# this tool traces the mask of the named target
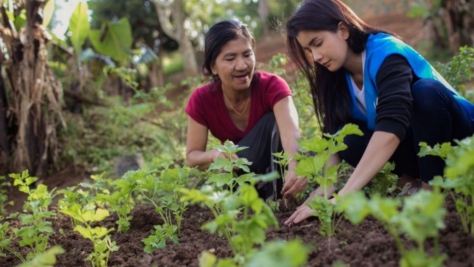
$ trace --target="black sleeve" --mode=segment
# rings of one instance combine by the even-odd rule
[[[375,130],[393,133],[402,141],[410,124],[410,119],[413,107],[413,101],[411,91],[411,87],[413,80],[413,72],[411,67],[405,58],[399,55],[391,55],[385,59],[380,67],[376,77],[376,81],[378,89],[378,103],[376,109],[377,114]]]

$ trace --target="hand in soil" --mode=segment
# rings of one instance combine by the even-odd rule
[[[294,224],[297,224],[302,221],[308,218],[318,211],[316,211],[307,206],[306,203],[312,196],[314,196],[313,192],[305,203],[297,208],[297,210],[285,221],[285,225],[290,226]],[[334,204],[336,203],[336,199],[334,198],[330,198],[332,199],[328,200]]]
[[[285,178],[285,183],[282,189],[282,194],[284,198],[288,198],[292,197],[306,188],[307,182],[307,178],[298,178],[296,174],[293,170],[289,170]]]

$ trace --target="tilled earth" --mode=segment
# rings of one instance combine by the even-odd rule
[[[112,233],[112,238],[120,247],[119,251],[111,253],[108,266],[136,267],[141,266],[198,266],[198,257],[203,250],[213,251],[220,258],[232,256],[226,240],[199,228],[206,222],[213,219],[210,210],[196,206],[191,206],[185,214],[181,233],[179,237],[179,244],[168,244],[165,249],[157,250],[150,255],[143,251],[144,246],[141,240],[149,235],[156,225],[162,223],[161,219],[151,206],[138,206],[132,212],[131,228],[127,234]],[[355,226],[344,220],[340,222],[338,233],[332,238],[323,237],[318,234],[319,221],[315,220],[308,221],[288,227],[282,223],[292,214],[291,210],[276,212],[280,229],[271,229],[267,235],[267,241],[281,239],[288,241],[298,237],[313,248],[309,256],[308,266],[331,266],[338,262],[344,263],[350,266],[399,266],[400,255],[393,240],[375,219],[367,219],[359,225]],[[440,251],[448,256],[444,266],[462,267],[474,266],[474,236],[463,233],[459,218],[455,212],[453,201],[448,198],[446,205],[448,213],[445,219],[446,228],[440,232]],[[60,245],[67,251],[58,257],[58,261],[55,266],[65,267],[92,266],[85,258],[93,250],[92,243],[73,231],[71,220],[63,215],[59,215],[58,219],[53,222],[55,233],[50,240],[50,245]],[[8,255],[0,259],[0,266],[4,267],[15,266],[20,263],[14,256]],[[116,216],[112,215],[99,225],[116,228],[115,222]],[[425,249],[430,253],[433,249],[433,242],[428,240]],[[405,240],[406,246],[411,244]]]

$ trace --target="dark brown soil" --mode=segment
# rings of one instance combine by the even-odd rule
[[[109,266],[137,267],[142,266],[198,266],[198,257],[202,251],[209,250],[215,251],[216,256],[220,258],[231,256],[231,252],[225,240],[200,229],[203,224],[212,219],[212,214],[206,209],[195,206],[190,207],[186,213],[179,239],[179,244],[168,244],[166,248],[148,254],[143,251],[144,246],[141,240],[149,235],[154,225],[161,224],[161,219],[151,206],[138,206],[132,212],[131,228],[127,234],[112,233],[112,238],[120,247],[119,251],[112,253],[109,260]],[[313,247],[309,257],[308,266],[331,266],[338,261],[353,266],[398,266],[400,255],[392,239],[376,220],[368,219],[358,226],[354,226],[345,220],[341,221],[337,234],[331,238],[323,237],[318,234],[319,222],[315,220],[303,222],[302,224],[289,227],[283,225],[284,220],[290,216],[291,211],[276,212],[280,229],[272,229],[268,232],[267,240],[274,240],[278,239],[289,240],[300,238],[307,244]],[[460,221],[455,212],[453,202],[448,199],[446,206],[449,212],[445,219],[446,228],[440,232],[440,251],[448,256],[444,266],[466,267],[474,265],[474,236],[462,233]],[[70,219],[61,215],[53,224],[55,233],[50,240],[50,245],[60,245],[66,250],[65,254],[59,256],[56,266],[66,267],[91,266],[85,259],[92,250],[92,243],[73,231]],[[18,260],[10,255],[0,258],[0,266],[7,267],[19,264]],[[111,216],[100,224],[109,227],[115,227],[116,216]],[[429,240],[425,248],[429,253],[433,248],[433,244]]]

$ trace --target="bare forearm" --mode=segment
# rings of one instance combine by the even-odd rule
[[[342,196],[354,191],[360,190],[361,189],[370,182],[370,181],[388,161],[398,146],[400,141],[394,134],[385,132],[374,132],[374,133],[359,163],[350,177],[343,189],[339,191],[338,195]]]
[[[214,151],[212,150],[208,150],[210,151],[193,151],[187,154],[187,162],[186,162],[189,167],[198,167],[198,169],[203,171],[207,169],[213,161],[212,154]]]

